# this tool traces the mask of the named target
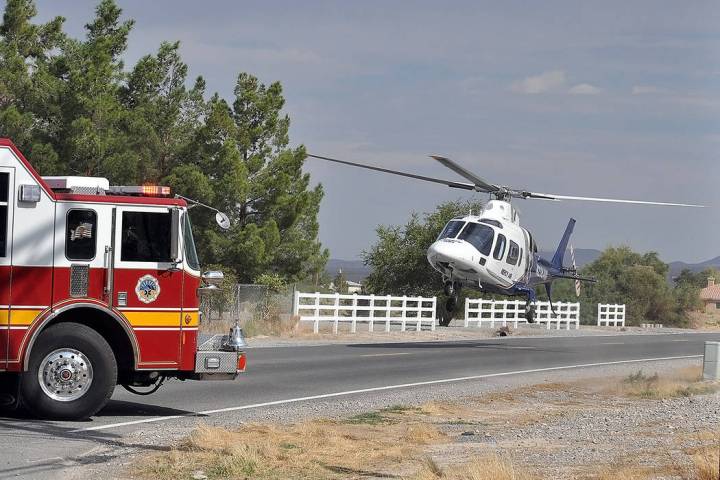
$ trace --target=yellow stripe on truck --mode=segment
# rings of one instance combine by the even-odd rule
[[[15,309],[9,310],[5,309],[0,311],[0,325],[25,326],[31,325],[42,311],[43,310],[23,310]]]
[[[179,311],[173,312],[156,312],[124,311],[123,314],[128,320],[133,327],[179,327],[181,320],[181,314]]]

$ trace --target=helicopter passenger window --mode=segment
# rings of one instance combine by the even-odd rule
[[[506,238],[503,234],[498,234],[498,238],[493,253],[493,257],[497,260],[501,260],[504,256],[506,244]]]
[[[509,248],[508,255],[506,262],[511,265],[517,265],[518,261],[520,257],[520,249],[518,244],[510,240],[509,244]]]
[[[490,255],[495,233],[493,228],[483,224],[475,223],[468,223],[458,236],[458,239],[464,240],[472,244],[482,255]]]
[[[439,236],[437,240],[440,240],[446,238],[455,238],[465,224],[465,222],[461,221],[451,221],[448,222]]]

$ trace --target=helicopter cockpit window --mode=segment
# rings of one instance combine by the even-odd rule
[[[509,248],[508,255],[506,262],[511,265],[517,265],[518,261],[520,257],[520,248],[518,244],[510,240],[509,244]]]
[[[461,221],[449,221],[446,225],[441,233],[438,238],[438,240],[446,238],[455,238],[465,224],[465,222]]]
[[[457,238],[466,241],[473,245],[482,255],[489,255],[492,247],[495,234],[493,227],[478,223],[468,223]]]
[[[506,238],[503,234],[498,234],[498,238],[493,253],[493,257],[497,260],[501,260],[504,255],[506,247]]]
[[[502,223],[496,220],[491,219],[487,219],[483,218],[484,219],[480,219],[479,222],[494,226],[502,229],[503,227]]]

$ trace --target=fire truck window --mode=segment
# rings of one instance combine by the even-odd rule
[[[148,262],[165,263],[171,261],[170,257],[171,247],[171,213],[133,212],[123,212],[122,219],[122,234],[121,261]]]
[[[493,256],[496,260],[500,260],[504,257],[506,242],[506,237],[499,233],[495,248],[493,252]]]
[[[520,254],[520,250],[519,245],[511,240],[509,243],[509,249],[508,256],[506,262],[511,265],[517,265]]]
[[[8,252],[6,252],[8,221],[8,216],[9,180],[9,173],[0,173],[0,258],[6,257]]]
[[[189,215],[187,212],[184,217],[184,230],[183,234],[184,236],[185,256],[188,267],[196,271],[200,270],[200,266],[193,237],[191,224]]]
[[[67,215],[67,220],[65,240],[65,251],[66,257],[70,260],[92,260],[96,255],[97,212],[90,210],[70,210]]]

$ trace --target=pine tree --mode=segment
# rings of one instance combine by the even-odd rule
[[[289,117],[282,112],[285,102],[279,82],[265,86],[249,73],[239,74],[230,104],[216,94],[206,99],[205,81],[199,76],[188,89],[187,66],[181,59],[179,42],[163,42],[154,54],[144,56],[127,71],[123,59],[134,22],[122,19],[122,11],[113,0],[101,0],[82,40],[67,38],[62,31],[63,20],[60,16],[44,24],[31,23],[37,12],[32,0],[8,0],[0,29],[0,135],[12,138],[41,174],[105,176],[114,184],[137,184],[162,182],[173,187],[176,192],[214,206],[228,213],[234,224],[228,233],[219,232],[213,221],[214,213],[197,209],[192,212],[199,253],[205,262],[222,264],[234,271],[240,281],[248,282],[271,274],[285,282],[297,281],[321,273],[329,255],[318,240],[318,211],[323,194],[321,186],[311,187],[309,175],[301,172],[305,156],[304,147],[289,147]]]

